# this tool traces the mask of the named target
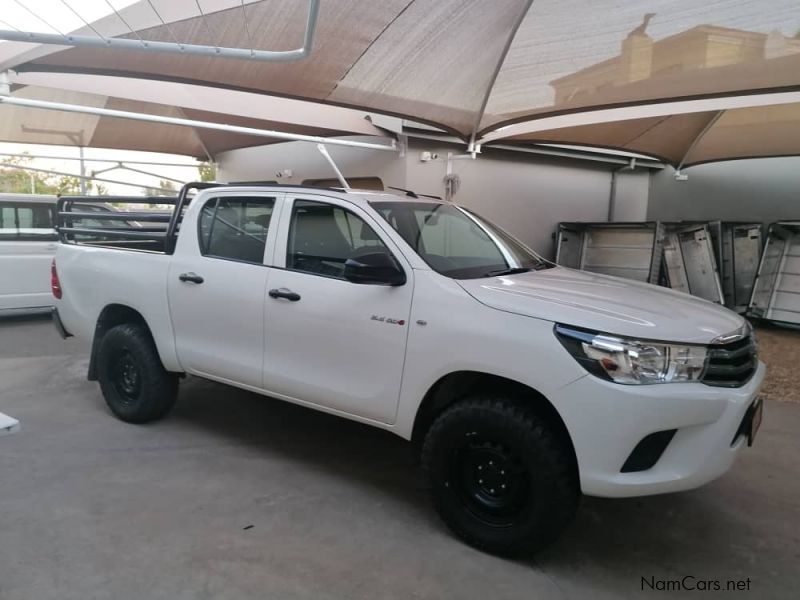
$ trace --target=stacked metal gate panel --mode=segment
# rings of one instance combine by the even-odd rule
[[[800,222],[781,222],[771,224],[760,264],[750,303],[748,314],[770,320],[791,323],[800,323]]]
[[[744,312],[748,307],[756,278],[762,251],[762,225],[758,223],[721,223],[719,248],[721,280],[726,306],[738,312]]]
[[[556,262],[563,266],[612,275],[663,285],[719,303],[739,312],[747,311],[762,251],[762,227],[760,223],[716,222],[686,223],[641,222],[637,223],[560,223],[557,234]]]
[[[707,224],[689,226],[677,225],[669,226],[663,244],[664,263],[669,286],[673,289],[701,297],[716,303],[723,304],[724,300],[711,233]]]
[[[645,282],[656,283],[659,277],[662,233],[660,224],[654,222],[643,223],[561,223],[557,232],[556,249],[556,262],[561,265],[577,269],[632,279]]]

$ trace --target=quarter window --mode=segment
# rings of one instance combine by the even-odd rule
[[[305,200],[296,200],[293,205],[287,252],[287,269],[342,279],[346,260],[360,255],[384,252],[390,254],[389,250],[371,227],[362,219],[351,212],[335,205]]]
[[[255,197],[225,197],[210,199],[202,209],[199,222],[199,239],[201,252],[204,256],[241,261],[258,264],[263,264],[264,253],[267,236],[275,202],[275,198]]]
[[[35,203],[1,203],[0,208],[0,240],[31,241],[51,241],[58,238],[53,225],[55,209],[52,205]]]

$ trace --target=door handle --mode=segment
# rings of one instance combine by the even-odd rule
[[[268,295],[272,298],[276,299],[283,298],[293,302],[299,301],[302,297],[300,295],[285,288],[278,289],[273,289],[269,290]]]
[[[204,281],[203,277],[198,275],[193,272],[189,272],[187,273],[183,273],[179,275],[179,280],[183,282],[191,282],[197,284],[202,284]]]

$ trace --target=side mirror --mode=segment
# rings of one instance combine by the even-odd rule
[[[384,285],[398,286],[406,284],[406,277],[404,272],[397,264],[393,257],[385,252],[377,252],[363,255],[348,259],[345,263],[344,278],[351,282],[361,284]]]

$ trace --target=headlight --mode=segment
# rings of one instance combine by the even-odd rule
[[[600,377],[622,384],[645,384],[699,381],[702,377],[706,364],[707,351],[705,346],[671,344],[637,340],[568,327],[561,325],[556,325],[555,331],[558,338],[568,351],[590,372]]]

